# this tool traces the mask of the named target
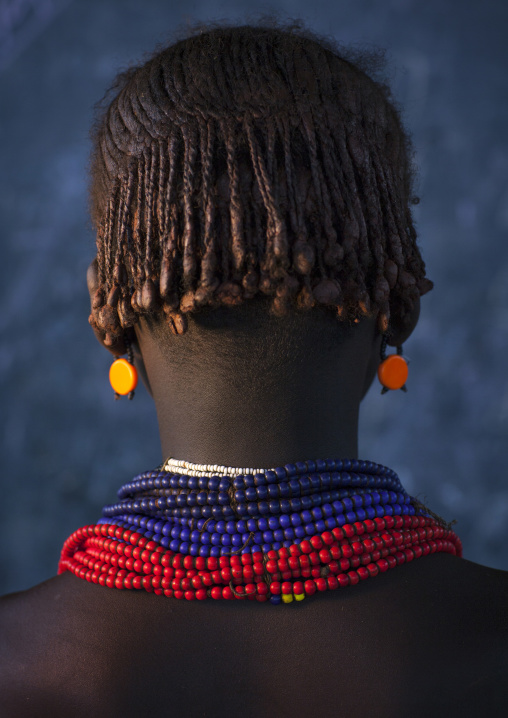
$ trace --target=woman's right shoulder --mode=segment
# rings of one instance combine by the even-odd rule
[[[90,661],[87,633],[92,634],[96,629],[92,615],[96,610],[87,610],[87,599],[78,592],[84,582],[64,574],[53,577],[27,590],[0,596],[0,716],[7,718],[19,718],[46,715],[56,718],[67,716],[86,716],[95,714],[90,709],[90,687],[87,683],[95,673],[100,681],[101,655],[97,656],[96,667]],[[83,621],[82,613],[91,615],[89,622]],[[79,668],[85,663],[89,664],[84,671]]]

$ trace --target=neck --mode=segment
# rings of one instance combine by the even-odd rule
[[[376,336],[374,320],[365,320],[351,327],[342,326],[331,312],[304,313],[291,318],[277,318],[256,310],[248,303],[240,307],[218,310],[191,318],[188,331],[179,337],[143,322],[136,331],[158,416],[163,458],[172,457],[200,464],[216,464],[239,467],[252,466],[266,468],[316,458],[358,458],[358,432],[359,404],[372,382],[379,359],[380,336]]]
[[[266,468],[317,458],[358,458],[358,413],[350,406],[333,403],[332,398],[308,397],[304,387],[292,396],[256,391],[254,387],[232,391],[227,384],[214,385],[214,391],[205,396],[192,392],[186,397],[171,395],[170,400],[157,400],[157,409],[163,458],[172,457],[202,464],[217,464],[236,467],[252,466]]]

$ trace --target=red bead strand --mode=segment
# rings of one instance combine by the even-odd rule
[[[180,554],[165,548],[135,532],[110,524],[86,526],[75,531],[64,544],[58,570],[59,574],[67,570],[88,581],[109,587],[144,590],[158,594],[191,600],[215,599],[267,601],[271,596],[281,596],[283,602],[298,601],[319,591],[332,590],[357,583],[402,564],[435,552],[445,552],[462,556],[462,545],[458,536],[427,516],[384,516],[383,517],[344,525],[293,545],[269,552],[204,558]]]

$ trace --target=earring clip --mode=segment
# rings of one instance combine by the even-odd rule
[[[385,393],[389,390],[394,390],[401,389],[407,393],[407,388],[405,385],[408,375],[408,369],[409,359],[402,357],[402,345],[396,347],[398,353],[387,356],[385,352],[387,344],[386,332],[383,336],[381,346],[381,357],[382,361],[378,367],[377,374],[382,387],[381,394]]]
[[[117,401],[121,396],[128,395],[128,399],[132,400],[134,396],[134,391],[137,385],[138,379],[138,374],[133,362],[133,354],[131,345],[126,340],[127,348],[127,359],[123,358],[116,359],[110,367],[109,376],[110,383],[115,393],[114,397]]]

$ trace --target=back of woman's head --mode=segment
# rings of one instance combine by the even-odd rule
[[[387,331],[391,313],[403,322],[420,296],[432,289],[416,240],[410,205],[419,202],[412,192],[416,171],[412,162],[413,150],[387,83],[374,79],[384,63],[382,51],[364,52],[342,47],[309,31],[299,22],[284,26],[272,21],[251,26],[197,25],[190,35],[153,55],[148,61],[119,75],[114,85],[115,97],[100,113],[93,132],[90,195],[92,221],[97,231],[97,284],[90,321],[110,346],[142,316],[165,317],[176,334],[186,330],[185,314],[207,306],[236,305],[259,294],[270,298],[270,311],[281,316],[293,307],[304,310],[319,305],[333,308],[339,320],[349,322],[377,314],[380,331]]]

